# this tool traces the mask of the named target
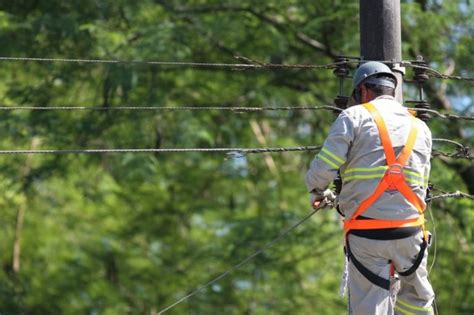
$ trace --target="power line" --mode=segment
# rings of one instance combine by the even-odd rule
[[[85,111],[161,111],[166,112],[189,111],[228,111],[238,113],[254,112],[277,111],[314,111],[319,110],[342,111],[343,109],[333,105],[320,105],[318,106],[285,106],[277,107],[273,106],[269,107],[264,107],[228,106],[110,106],[106,107],[102,106],[0,106],[0,111]],[[423,112],[427,112],[435,115],[436,118],[455,120],[463,120],[474,121],[474,116],[462,115],[451,113],[442,113],[433,109],[413,108],[408,107],[409,111]]]
[[[40,111],[88,111],[86,110],[94,111],[229,111],[238,113],[249,112],[278,111],[290,111],[325,110],[342,111],[342,109],[332,105],[324,105],[320,106],[294,106],[272,107],[250,107],[228,106],[180,106],[174,107],[168,106],[164,107],[152,106],[112,106],[108,107],[100,106],[0,106],[0,110],[7,111],[23,110]]]
[[[465,198],[469,199],[474,200],[474,195],[471,195],[467,193],[459,191],[457,191],[453,192],[443,193],[438,195],[432,196],[433,197],[427,199],[428,202],[441,199],[454,198]]]
[[[234,158],[245,156],[247,154],[254,154],[267,153],[282,152],[311,151],[321,149],[322,145],[317,145],[315,146],[285,147],[267,148],[163,148],[141,149],[119,149],[121,148],[113,149],[68,149],[62,150],[56,149],[34,150],[0,150],[0,155],[35,154],[56,154],[60,155],[69,154],[93,154],[116,153],[194,153],[225,153]]]
[[[222,63],[200,62],[163,61],[130,60],[106,59],[102,59],[54,58],[28,57],[10,57],[0,56],[0,61],[18,61],[33,62],[66,63],[100,64],[123,64],[138,65],[161,66],[178,66],[193,67],[216,68],[254,69],[272,68],[315,69],[333,69],[342,64],[346,64],[346,61],[319,65],[311,64],[283,64],[261,63]],[[248,60],[250,59],[246,58],[244,59]]]
[[[279,69],[333,69],[343,65],[356,64],[369,61],[357,59],[351,60],[347,60],[326,64],[282,64],[266,63],[239,56],[236,56],[237,59],[248,61],[248,63],[223,63],[201,62],[167,61],[128,60],[112,59],[93,59],[71,58],[55,58],[33,57],[14,57],[0,56],[0,61],[7,61],[14,62],[19,61],[28,62],[71,63],[94,64],[123,64],[138,65],[161,66],[176,66],[193,67],[216,68],[251,69],[263,69],[268,68]],[[474,77],[466,77],[455,75],[446,75],[441,73],[435,69],[427,66],[413,64],[411,61],[391,61],[387,60],[381,62],[422,69],[430,73],[435,78],[443,79],[469,81],[474,81]]]
[[[474,160],[474,156],[471,152],[469,147],[463,144],[449,139],[437,138],[433,138],[432,141],[435,142],[452,144],[456,146],[457,147],[456,152],[449,153],[445,152],[435,149],[432,150],[432,155],[435,156],[443,156],[453,158],[462,158],[470,160]]]
[[[323,145],[317,145],[313,146],[284,147],[264,148],[155,148],[147,149],[123,148],[101,149],[59,149],[11,150],[0,150],[0,155],[38,154],[54,154],[58,155],[73,154],[96,154],[119,153],[225,153],[232,158],[238,158],[250,154],[270,153],[281,152],[313,151],[321,149]],[[433,149],[433,157],[440,156],[444,156],[452,158],[462,158],[470,160],[474,159],[474,157],[467,146],[452,140],[439,138],[434,138],[432,142],[445,142],[457,145],[458,147],[457,152],[449,153]]]
[[[446,119],[457,120],[467,120],[472,121],[474,120],[474,116],[462,115],[450,113],[442,113],[438,111],[432,109],[416,108],[409,108],[410,111],[425,112],[427,112],[435,115],[436,118]]]
[[[464,81],[469,81],[474,82],[474,77],[468,77],[456,75],[448,75],[444,74],[433,68],[427,66],[419,65],[414,64],[410,62],[402,62],[403,67],[404,66],[411,67],[417,69],[421,69],[426,71],[430,73],[433,77],[441,79],[453,80]]]

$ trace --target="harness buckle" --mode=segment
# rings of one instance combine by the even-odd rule
[[[394,190],[398,189],[396,187],[398,183],[402,180],[403,180],[404,174],[403,172],[404,168],[401,164],[397,163],[392,163],[394,164],[389,165],[387,170],[386,172],[386,176],[389,183],[389,185],[388,189],[390,190]]]
[[[395,163],[388,166],[388,168],[387,173],[391,175],[401,175],[403,172],[404,167],[400,164],[399,163]]]

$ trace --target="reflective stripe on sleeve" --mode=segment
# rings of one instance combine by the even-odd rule
[[[402,314],[407,315],[416,315],[416,314],[403,309],[397,305],[396,304],[395,309],[396,311]]]
[[[326,154],[332,158],[336,161],[341,165],[345,162],[345,160],[333,153],[328,150],[327,148],[323,147],[321,151],[322,152]]]
[[[412,314],[416,315],[421,314],[428,314],[432,311],[432,307],[431,306],[427,307],[422,307],[414,305],[402,300],[399,298],[397,298],[395,309],[401,313],[404,314]]]
[[[319,160],[323,161],[330,166],[335,169],[339,169],[341,165],[345,162],[342,158],[331,152],[327,149],[327,148],[323,147],[317,157]]]

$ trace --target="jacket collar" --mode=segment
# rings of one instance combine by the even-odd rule
[[[377,97],[373,100],[386,99],[390,100],[394,100],[396,99],[392,96],[388,95],[382,95]]]

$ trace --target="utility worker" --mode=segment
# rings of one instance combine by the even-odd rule
[[[311,196],[312,207],[318,208],[333,197],[328,187],[340,171],[343,184],[338,200],[339,209],[344,216],[344,222],[347,283],[349,290],[349,314],[433,314],[434,293],[427,274],[427,249],[431,237],[424,227],[425,198],[429,173],[432,143],[431,132],[424,122],[412,116],[409,111],[394,99],[397,80],[389,67],[382,63],[371,61],[361,65],[354,75],[352,97],[356,104],[343,111],[332,126],[322,149],[312,162],[306,177],[306,184]]]

